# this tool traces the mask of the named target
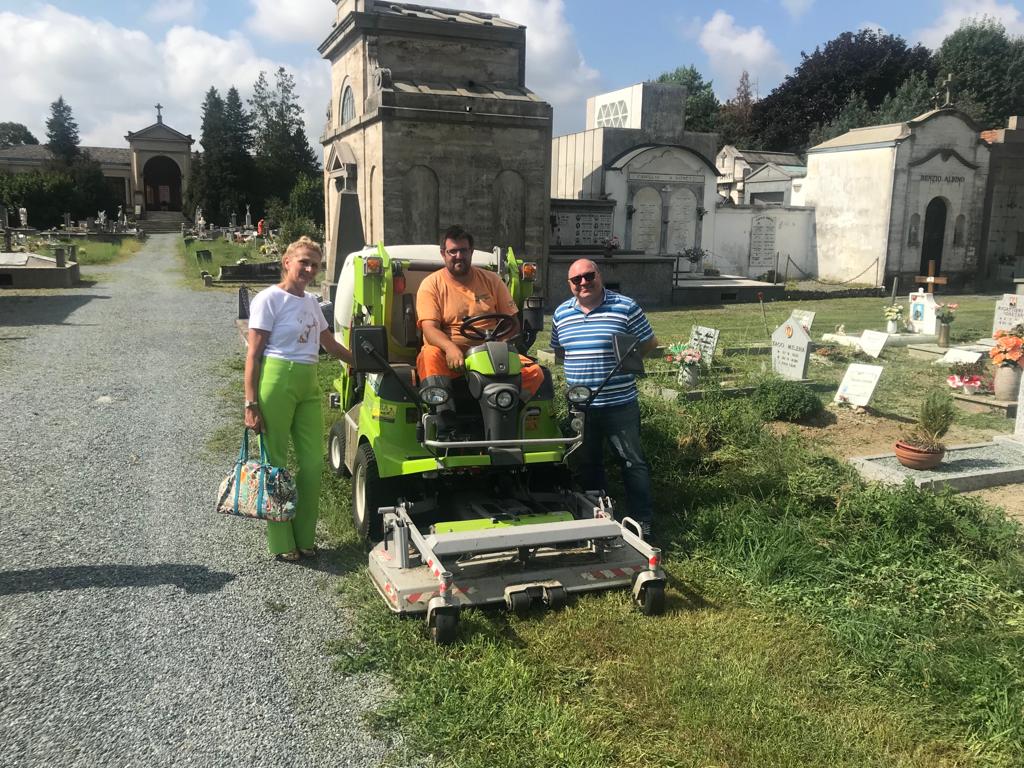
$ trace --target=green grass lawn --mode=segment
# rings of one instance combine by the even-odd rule
[[[92,266],[109,264],[130,257],[143,248],[143,242],[133,237],[123,237],[111,242],[76,240],[72,242],[64,242],[55,244],[66,248],[72,244],[77,246],[77,260],[80,266]],[[39,253],[48,254],[53,253],[46,241],[41,241],[31,248]]]
[[[262,242],[251,242],[238,244],[222,239],[207,241],[194,240],[186,245],[183,238],[178,241],[178,249],[184,273],[189,283],[195,285],[202,285],[201,273],[206,270],[216,277],[221,266],[233,265],[243,258],[250,262],[261,262],[277,260],[278,256],[261,254]],[[211,254],[211,262],[197,262],[196,255],[197,250],[209,250]]]
[[[867,485],[846,465],[793,434],[764,425],[750,400],[711,398],[687,405],[643,398],[642,435],[652,471],[659,537],[669,578],[667,615],[647,619],[633,609],[624,591],[581,597],[563,611],[518,618],[497,610],[463,611],[457,646],[433,647],[421,621],[394,618],[368,581],[364,553],[351,528],[349,483],[324,470],[320,533],[339,580],[339,598],[358,617],[354,635],[331,639],[339,675],[375,670],[391,677],[395,693],[375,705],[369,727],[401,734],[405,753],[388,762],[449,766],[942,766],[1021,766],[1024,762],[1024,540],[1020,527],[973,498]],[[691,323],[719,327],[724,346],[766,340],[758,306],[650,313],[658,335],[665,343],[688,336]],[[895,349],[882,355],[885,369],[873,406],[881,415],[912,416],[925,386],[940,385],[943,374]],[[849,332],[881,327],[881,298],[768,305],[770,329],[797,307],[816,310],[814,337],[841,321]],[[962,297],[954,339],[988,335],[994,302],[991,297]],[[712,377],[756,379],[769,356],[724,357]],[[845,363],[812,366],[813,386],[829,400]],[[230,402],[240,401],[240,360],[225,370],[235,382]],[[325,359],[319,373],[326,392],[338,364]],[[218,436],[224,462],[234,459],[235,439]],[[613,471],[609,493],[621,502],[623,490]],[[325,409],[325,425],[340,416]]]

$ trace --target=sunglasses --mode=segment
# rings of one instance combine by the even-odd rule
[[[596,272],[590,271],[575,276],[569,277],[569,280],[573,285],[578,286],[585,282],[593,282],[596,278]]]

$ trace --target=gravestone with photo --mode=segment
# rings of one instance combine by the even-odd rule
[[[854,363],[849,366],[834,398],[834,402],[861,407],[866,407],[869,403],[883,370],[882,366],[859,364]]]
[[[692,326],[688,346],[699,350],[704,361],[708,363],[712,361],[717,345],[720,332],[716,329],[700,326]]]
[[[811,338],[805,329],[796,318],[791,316],[788,320],[778,327],[772,334],[772,369],[784,379],[793,380],[802,380],[806,378],[811,344]]]
[[[918,291],[909,295],[909,315],[908,322],[914,333],[932,335],[937,333],[937,327],[936,311],[937,307],[933,294]]]
[[[1018,324],[1024,323],[1024,297],[1016,294],[1004,294],[995,307],[992,331],[993,335],[998,330],[1008,330]]]

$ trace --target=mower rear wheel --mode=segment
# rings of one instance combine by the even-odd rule
[[[663,582],[659,581],[651,581],[641,588],[641,592],[637,602],[642,613],[647,616],[658,616],[663,614],[665,609],[665,586]]]
[[[344,421],[337,421],[331,427],[328,438],[328,458],[330,467],[336,476],[348,478],[352,476],[345,464],[345,457],[346,433]]]
[[[512,613],[521,618],[527,615],[530,610],[532,601],[529,594],[523,590],[518,592],[514,592],[509,595],[508,605]]]
[[[376,511],[383,506],[394,506],[395,500],[388,495],[385,485],[380,478],[374,453],[370,446],[364,442],[357,450],[352,475],[352,499],[351,508],[353,523],[360,538],[365,541],[374,542],[380,541],[383,535],[383,519]]]
[[[454,642],[456,637],[458,622],[458,614],[452,611],[437,611],[433,617],[433,623],[430,628],[431,639],[438,645],[448,645]]]
[[[548,587],[544,593],[544,601],[550,610],[558,611],[565,607],[568,601],[568,595],[564,587]]]

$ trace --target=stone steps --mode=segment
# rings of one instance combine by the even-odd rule
[[[137,223],[147,234],[180,233],[182,225],[188,222],[180,212],[154,211],[146,212],[146,217]]]

